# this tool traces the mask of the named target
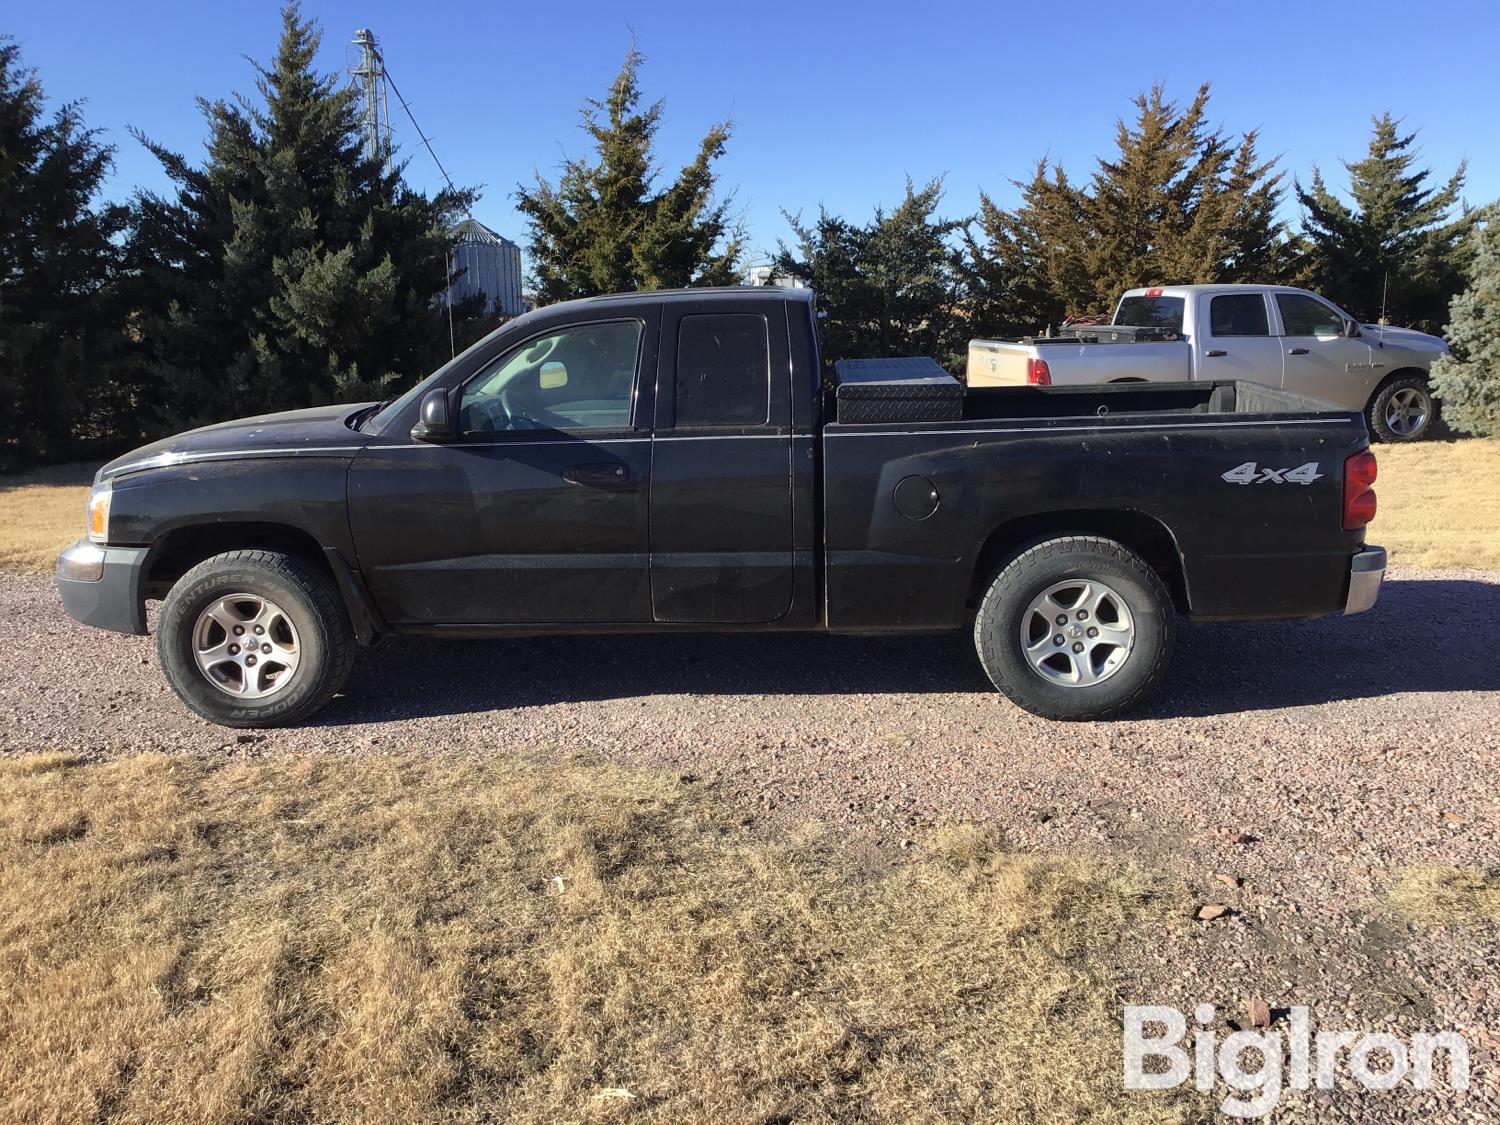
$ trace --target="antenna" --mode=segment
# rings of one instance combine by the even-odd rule
[[[1382,301],[1379,321],[1380,325],[1384,326],[1388,324],[1387,307],[1388,285],[1389,275],[1388,270],[1383,272],[1383,278]]]

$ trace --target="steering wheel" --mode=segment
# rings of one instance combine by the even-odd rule
[[[542,406],[537,396],[526,391],[518,392],[519,388],[508,388],[499,392],[498,398],[505,420],[504,428],[514,430],[537,430],[558,429],[566,424],[565,419]]]
[[[503,391],[496,395],[476,399],[465,405],[460,420],[462,430],[467,433],[485,433],[513,431],[560,429],[568,423],[565,419],[535,403],[527,405],[513,404],[509,401],[509,393]]]
[[[511,419],[499,396],[489,396],[473,400],[464,406],[460,418],[460,429],[466,433],[483,433],[504,431],[511,427]]]

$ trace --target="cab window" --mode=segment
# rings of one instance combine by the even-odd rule
[[[1210,306],[1210,334],[1215,337],[1266,336],[1270,335],[1266,306],[1261,294],[1228,294],[1211,297]]]
[[[1345,332],[1343,317],[1324,303],[1306,295],[1290,293],[1277,293],[1276,298],[1285,336],[1339,337]]]
[[[1114,318],[1114,324],[1119,326],[1163,328],[1181,333],[1183,327],[1185,300],[1179,296],[1126,296],[1121,299]]]
[[[675,379],[675,425],[679,427],[763,425],[768,420],[770,377],[767,319],[759,314],[694,314],[680,318]]]
[[[629,320],[572,326],[531,340],[502,355],[468,383],[462,395],[459,416],[461,430],[470,434],[546,430],[617,429],[629,427],[641,334],[640,322]]]

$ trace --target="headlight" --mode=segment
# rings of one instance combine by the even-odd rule
[[[88,539],[96,543],[108,543],[109,519],[112,491],[111,483],[107,481],[94,486],[90,496],[88,510]]]

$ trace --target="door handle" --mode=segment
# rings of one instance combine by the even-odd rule
[[[1219,357],[1225,357],[1228,353],[1224,350],[1220,350],[1217,349],[1213,350],[1209,350],[1205,352],[1206,357],[1214,358]]]
[[[630,476],[626,465],[616,462],[573,465],[565,469],[562,474],[564,480],[573,484],[599,487],[617,486],[629,483]]]
[[[1309,354],[1309,349],[1300,347],[1296,347],[1288,350],[1288,355],[1305,355]]]

